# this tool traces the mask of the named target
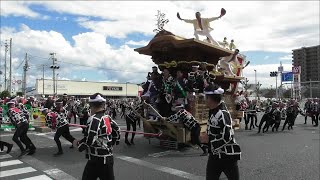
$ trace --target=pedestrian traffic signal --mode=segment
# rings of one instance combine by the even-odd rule
[[[278,73],[277,71],[273,71],[275,72],[270,72],[270,77],[276,77]]]

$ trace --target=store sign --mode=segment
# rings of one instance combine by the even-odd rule
[[[103,86],[103,90],[110,91],[122,91],[122,87],[108,86]]]
[[[301,66],[295,66],[293,67],[292,68],[292,73],[295,74],[300,74],[301,72]]]

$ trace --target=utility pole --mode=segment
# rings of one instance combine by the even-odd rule
[[[278,68],[278,72],[280,72],[280,81],[281,85],[280,83],[279,94],[279,99],[281,99],[283,91],[282,93],[282,84],[283,84],[282,80],[282,76],[283,68],[281,60],[280,62],[280,66]]]
[[[11,97],[12,94],[12,38],[10,38],[10,64],[9,79],[9,91]]]
[[[43,79],[42,77],[43,81],[42,84],[43,82],[43,97],[44,95],[44,69],[45,65],[43,63],[42,67],[43,65],[42,69],[43,67],[42,71],[43,70],[42,74],[43,72]]]
[[[56,95],[58,95],[58,77],[59,73],[57,73],[56,78],[56,85],[55,83],[56,87]]]
[[[257,95],[258,97],[257,93],[258,95],[257,88],[257,78],[256,69],[254,69],[255,73],[255,86],[254,87],[256,91],[256,95],[255,98],[257,101]]]
[[[4,76],[5,76],[4,81],[5,85],[4,86],[4,90],[8,90],[7,85],[7,58],[8,44],[6,39],[5,46],[5,60],[4,65],[5,63]]]
[[[56,65],[57,58],[56,60],[55,55],[57,53],[50,53],[52,61],[52,66],[49,67],[53,70],[53,95],[57,94],[56,93],[55,87],[56,89],[55,84],[55,70],[60,68],[59,67],[59,66]]]
[[[26,52],[25,59],[25,66],[23,68],[24,72],[24,76],[23,79],[24,77],[23,84],[23,91],[24,97],[26,97],[26,93],[27,79],[27,72],[29,67],[28,62],[28,56]]]

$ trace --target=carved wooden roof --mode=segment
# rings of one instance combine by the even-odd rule
[[[194,61],[205,62],[213,64],[217,64],[220,57],[228,56],[232,54],[233,52],[229,50],[209,43],[194,39],[194,38],[190,39],[186,39],[175,35],[170,32],[166,31],[161,31],[151,40],[147,46],[135,49],[138,53],[151,56],[154,63],[159,64],[164,63],[165,61],[169,62],[174,61]]]

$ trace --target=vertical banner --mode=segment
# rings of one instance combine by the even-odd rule
[[[301,70],[301,66],[294,66],[293,68],[292,66],[293,79],[293,83],[294,95],[295,99],[299,99],[300,101],[301,97],[301,82],[300,78]]]

